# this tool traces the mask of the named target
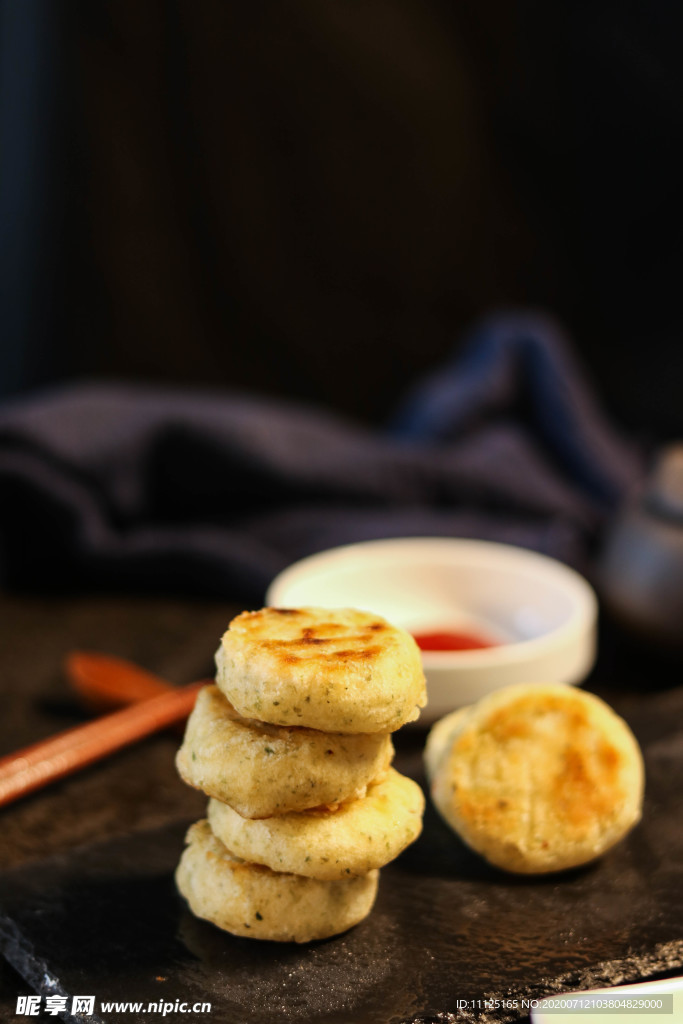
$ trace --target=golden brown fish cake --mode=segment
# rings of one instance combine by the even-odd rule
[[[486,697],[471,709],[453,736],[449,751],[438,762],[432,784],[433,801],[444,818],[467,844],[496,866],[517,873],[551,872],[583,864],[602,854],[622,838],[640,819],[644,784],[643,762],[638,744],[626,723],[596,696],[562,684],[509,686]]]
[[[344,802],[336,808],[320,808],[257,820],[246,820],[230,807],[216,800],[209,800],[208,819],[213,832],[234,854],[247,861],[266,865],[275,871],[286,872],[327,880],[347,878],[351,875],[362,875],[393,860],[420,835],[424,805],[422,790],[414,781],[391,769],[384,779],[370,784],[365,797]]]
[[[188,784],[234,807],[243,817],[263,818],[365,795],[367,785],[388,771],[394,753],[390,734],[357,735],[333,734],[297,727],[279,727],[241,718],[215,685],[201,689],[187,725],[184,740],[176,759],[177,771]]]
[[[367,874],[336,881],[327,881],[285,873],[277,873],[264,866],[247,863],[233,856],[221,841],[214,836],[206,819],[192,825],[187,835],[187,844],[176,872],[176,884],[195,915],[210,921],[220,928],[238,936],[275,941],[303,943],[336,935],[357,924],[370,913],[376,896],[379,873],[376,869]]]
[[[234,707],[244,716],[279,725],[303,726],[324,731],[352,734],[393,731],[419,716],[419,710],[426,702],[426,690],[419,649],[410,634],[391,625],[377,615],[353,609],[269,608],[243,613],[233,620],[223,637],[216,656],[217,683]]]

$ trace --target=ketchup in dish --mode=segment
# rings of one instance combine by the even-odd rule
[[[421,650],[426,651],[463,651],[488,648],[498,646],[496,642],[482,635],[468,631],[441,630],[437,631],[426,631],[413,634],[414,638]]]

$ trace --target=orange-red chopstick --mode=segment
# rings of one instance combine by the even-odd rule
[[[65,675],[70,685],[78,694],[82,703],[92,710],[102,713],[145,700],[172,689],[171,684],[164,679],[123,658],[97,652],[76,650],[70,652],[65,659],[64,666]]]
[[[165,692],[83,725],[72,728],[0,759],[0,806],[5,805],[77,770],[93,763],[126,746],[187,717],[193,708],[197,694],[205,683],[197,682]]]

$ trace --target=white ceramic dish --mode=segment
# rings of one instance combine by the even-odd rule
[[[419,720],[423,725],[500,687],[516,682],[582,682],[595,660],[597,603],[593,589],[577,572],[548,557],[521,548],[490,542],[443,538],[405,538],[364,542],[332,549],[303,559],[282,572],[268,588],[267,604],[274,606],[356,607],[372,611],[413,632],[457,629],[485,633],[500,645],[468,651],[428,651],[422,652],[430,702]]]

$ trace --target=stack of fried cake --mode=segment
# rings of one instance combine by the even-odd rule
[[[304,942],[337,934],[359,922],[370,912],[377,892],[379,870],[420,834],[424,800],[419,786],[393,769],[391,733],[416,717],[427,696],[418,648],[411,636],[375,615],[351,609],[267,609],[238,615],[224,636],[217,654],[217,685],[201,690],[176,761],[182,779],[210,796],[206,819],[191,826],[176,877],[178,886],[195,914],[236,935],[282,941]]]

